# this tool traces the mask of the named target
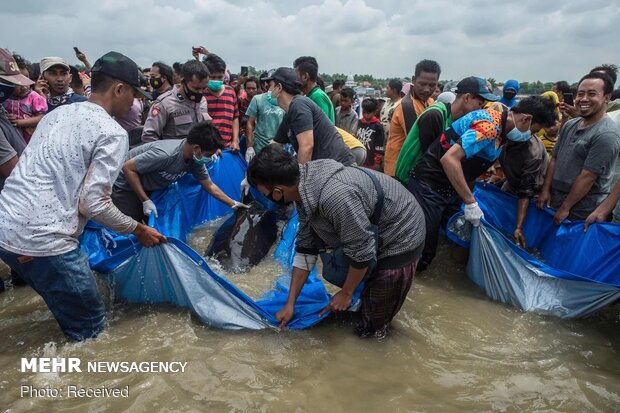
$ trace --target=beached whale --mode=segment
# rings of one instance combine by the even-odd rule
[[[241,209],[223,223],[215,233],[205,256],[217,259],[226,271],[235,272],[247,271],[250,267],[258,264],[269,251],[277,237],[277,212],[267,209],[258,202],[252,201],[249,209]]]

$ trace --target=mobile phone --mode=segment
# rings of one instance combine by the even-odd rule
[[[241,75],[247,75],[248,73],[248,67],[246,66],[241,66],[240,76]]]
[[[76,55],[79,54],[81,54],[80,50],[76,47],[73,47],[74,51],[75,51]]]
[[[572,106],[574,105],[574,101],[573,94],[571,93],[564,93],[563,95],[564,99],[564,103],[565,103],[568,105]]]

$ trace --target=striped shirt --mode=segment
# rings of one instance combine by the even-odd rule
[[[207,101],[208,112],[212,119],[211,122],[219,131],[222,139],[227,142],[225,146],[231,146],[233,129],[232,128],[233,120],[239,118],[239,112],[237,96],[235,91],[230,85],[224,85],[225,91],[219,96],[215,95],[209,89],[204,95]]]
[[[352,167],[346,167],[332,159],[321,159],[300,165],[299,191],[301,200],[296,203],[299,219],[299,227],[296,243],[296,252],[308,254],[316,254],[318,249],[342,246],[345,254],[354,262],[367,264],[376,254],[375,241],[370,222],[378,197],[373,181],[364,172]],[[384,203],[379,222],[379,238],[378,259],[382,260],[412,252],[424,243],[425,235],[425,221],[423,211],[413,195],[397,181],[383,174],[371,171],[378,179],[384,191]],[[322,241],[324,245],[317,245],[317,240],[313,233]]]

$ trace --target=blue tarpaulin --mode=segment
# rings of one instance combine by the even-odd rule
[[[210,326],[229,329],[259,329],[279,325],[274,315],[285,304],[288,294],[292,254],[297,226],[296,214],[291,218],[282,234],[282,238],[276,249],[276,259],[283,265],[283,274],[274,274],[274,287],[258,300],[254,300],[225,278],[213,271],[201,256],[185,244],[188,235],[196,226],[230,213],[230,208],[210,196],[191,175],[187,175],[166,189],[151,196],[158,209],[158,218],[151,217],[151,225],[168,237],[168,243],[152,248],[143,248],[133,236],[121,236],[91,222],[87,226],[81,240],[82,249],[88,254],[91,267],[102,274],[110,282],[116,297],[126,302],[141,303],[170,303],[193,310],[203,323]],[[304,286],[296,304],[294,317],[287,326],[291,328],[305,328],[317,323],[328,314],[318,317],[319,312],[329,304],[330,298],[323,283],[317,276],[315,269]],[[212,180],[232,199],[240,199],[240,183],[244,176],[246,164],[241,155],[225,151],[221,159],[209,169]]]
[[[609,223],[592,224],[585,233],[583,222],[565,222],[558,226],[553,223],[553,210],[538,210],[531,201],[523,230],[527,251],[514,244],[512,237],[516,222],[517,198],[489,184],[477,183],[473,194],[484,213],[484,219],[479,227],[471,229],[471,240],[462,240],[464,231],[462,213],[456,214],[448,224],[448,237],[465,247],[470,242],[470,251],[467,271],[470,278],[485,291],[489,297],[518,307],[525,310],[568,318],[589,316],[620,299],[620,225]]]

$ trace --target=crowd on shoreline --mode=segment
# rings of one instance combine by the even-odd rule
[[[615,65],[601,65],[582,76],[574,89],[564,80],[542,95],[518,98],[519,81],[507,80],[499,97],[493,94],[487,80],[473,76],[441,85],[441,66],[431,59],[417,62],[411,81],[390,80],[383,99],[357,97],[355,90],[336,80],[329,94],[322,88],[317,60],[309,55],[294,59],[292,67],[281,67],[251,78],[245,69],[233,75],[222,58],[203,47],[193,47],[193,59],[170,66],[160,61],[143,70],[121,53],[109,52],[91,65],[84,53],[74,50],[86,69],[81,72],[61,57],[46,57],[34,65],[0,48],[0,258],[11,267],[14,283],[26,282],[44,298],[66,336],[75,340],[94,338],[104,328],[105,307],[78,239],[89,218],[121,234],[133,234],[147,248],[167,242],[165,236],[147,225],[149,215],[159,215],[151,195],[191,172],[204,190],[234,210],[249,207],[221,191],[210,178],[208,168],[226,150],[240,152],[249,165],[240,189],[243,195],[252,186],[277,205],[295,204],[300,222],[288,301],[276,315],[282,329],[294,316],[296,299],[320,255],[325,279],[341,288],[323,312],[348,310],[355,290],[361,285],[361,320],[355,331],[361,337],[384,337],[407,295],[416,273],[427,268],[433,262],[441,228],[464,205],[464,218],[476,226],[484,216],[471,190],[475,179],[486,179],[518,197],[514,241],[525,248],[527,242],[522,230],[532,198],[539,208],[552,207],[556,225],[566,220],[585,220],[584,230],[592,223],[620,219],[611,212],[619,202],[620,105]]]

